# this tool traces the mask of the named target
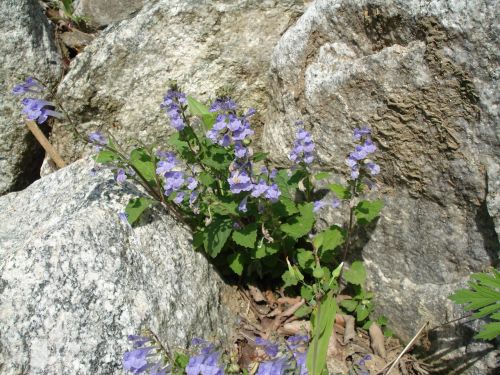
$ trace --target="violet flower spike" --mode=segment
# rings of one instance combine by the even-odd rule
[[[28,77],[24,82],[17,85],[13,88],[12,93],[15,95],[20,95],[28,93],[34,93],[38,94],[43,92],[45,89],[37,80],[32,77]]]

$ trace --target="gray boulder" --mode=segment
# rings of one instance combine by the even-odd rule
[[[285,164],[295,135],[294,122],[301,118],[316,140],[319,166],[343,175],[347,173],[344,159],[352,149],[352,129],[365,123],[371,125],[379,150],[377,160],[383,170],[378,181],[386,206],[375,229],[370,231],[362,256],[366,262],[379,313],[386,314],[399,337],[409,339],[427,319],[433,327],[463,315],[463,310],[453,305],[446,297],[463,284],[470,274],[498,264],[499,181],[498,166],[500,153],[498,103],[499,3],[484,0],[453,1],[318,0],[310,6],[302,17],[283,36],[274,50],[271,66],[271,103],[263,135],[264,147],[278,164]],[[470,340],[470,336],[455,340],[456,345],[465,345]],[[478,366],[475,373],[486,373]]]
[[[203,256],[192,250],[190,231],[163,212],[154,214],[135,229],[121,222],[117,216],[130,196],[140,194],[132,185],[118,186],[109,172],[100,171],[95,176],[91,174],[92,162],[83,160],[37,181],[24,191],[0,197],[0,327],[0,368],[3,375],[25,374],[122,374],[121,357],[130,347],[125,336],[139,332],[140,327],[150,327],[170,348],[185,347],[192,337],[223,338],[231,332],[232,317],[220,303],[220,294],[227,291],[221,279]]]
[[[43,151],[24,124],[21,115],[22,106],[18,97],[14,97],[11,93],[13,87],[28,76],[34,76],[49,86],[55,84],[61,76],[62,70],[60,58],[53,37],[53,31],[49,22],[43,13],[37,0],[2,0],[0,4],[0,33],[3,37],[0,49],[0,195],[10,191],[23,189],[36,178],[43,158]]]
[[[131,17],[145,5],[146,0],[78,0],[74,2],[74,10],[76,15],[85,17],[91,23],[100,26],[105,26],[115,22],[124,20]],[[149,0],[149,2],[153,2],[156,0]]]
[[[145,6],[134,18],[112,25],[105,30],[72,62],[71,69],[58,88],[58,93],[70,115],[83,133],[98,128],[109,130],[122,142],[131,138],[139,138],[144,142],[163,141],[171,130],[166,115],[160,108],[169,80],[176,80],[186,92],[203,100],[213,97],[217,89],[230,85],[234,90],[234,97],[245,107],[253,107],[264,114],[268,100],[266,73],[269,67],[272,49],[289,24],[302,13],[303,2],[294,0],[278,1],[242,0],[220,1],[206,1],[162,0]],[[54,130],[51,138],[66,160],[77,160],[85,151],[82,143],[75,143],[69,125],[61,121]]]

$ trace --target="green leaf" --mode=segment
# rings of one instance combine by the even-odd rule
[[[310,306],[306,305],[302,305],[300,308],[295,311],[294,315],[298,318],[302,318],[308,316],[312,312],[312,308]]]
[[[217,217],[206,227],[205,231],[204,246],[207,254],[214,258],[218,255],[224,246],[232,231],[232,220],[228,218],[221,217]]]
[[[320,267],[315,267],[313,272],[313,276],[314,278],[319,279],[323,278],[325,274],[323,269]]]
[[[371,311],[368,307],[362,304],[359,304],[356,309],[356,318],[358,322],[360,322],[366,319]]]
[[[144,197],[140,197],[138,198],[134,198],[130,200],[125,209],[125,213],[127,214],[128,221],[131,225],[135,223],[140,217],[144,212],[144,211],[152,206],[154,200]]]
[[[145,149],[141,148],[137,148],[132,151],[130,155],[130,162],[135,168],[139,174],[141,174],[151,187],[157,186],[156,179],[156,169],[155,160],[149,155]]]
[[[346,311],[351,312],[355,311],[359,303],[357,301],[348,299],[340,302],[340,306],[346,310]]]
[[[282,281],[283,279],[284,283],[283,287],[285,288],[290,286],[294,286],[298,284],[299,280],[295,277],[295,275],[293,271],[288,270],[284,272],[282,276]]]
[[[101,150],[98,154],[94,156],[94,159],[97,163],[106,164],[119,159],[118,155],[114,152],[110,150]]]
[[[211,208],[213,212],[222,215],[239,215],[240,213],[238,210],[239,201],[233,195],[228,197],[219,197],[219,199],[211,204]]]
[[[496,337],[500,335],[500,322],[493,322],[484,325],[479,333],[474,336],[474,338],[487,340],[491,340],[496,338]]]
[[[228,260],[228,264],[232,271],[236,273],[237,275],[241,276],[243,272],[246,261],[247,260],[243,253],[233,253],[229,255]]]
[[[205,234],[203,230],[198,230],[193,233],[193,239],[192,244],[193,242],[193,247],[196,249],[202,246],[204,242],[205,236]]]
[[[313,299],[314,297],[314,292],[312,288],[309,286],[303,285],[302,284],[300,294],[301,292],[301,297],[305,299],[303,300],[309,301]]]
[[[343,186],[339,184],[331,184],[327,187],[340,199],[346,199],[346,200],[351,198],[351,194],[350,189]]]
[[[356,261],[351,264],[351,265],[349,269],[345,270],[343,274],[343,278],[348,282],[355,285],[360,285],[361,287],[364,283],[366,278],[366,271],[362,262],[360,261]]]
[[[380,212],[383,207],[383,200],[366,201],[366,200],[358,203],[354,211],[357,221],[361,225],[365,225],[371,222],[378,217]]]
[[[202,116],[211,113],[208,107],[190,96],[187,97],[188,107],[192,115],[198,116]]]
[[[274,242],[272,243],[268,243],[264,241],[263,242],[259,242],[257,245],[251,253],[252,258],[257,259],[265,258],[265,257],[276,254],[279,250],[279,244],[278,244]]]
[[[204,130],[207,131],[212,129],[216,121],[217,115],[217,113],[215,112],[210,112],[210,113],[202,115],[201,118],[202,122],[204,126]]]
[[[198,176],[198,180],[199,180],[201,184],[207,187],[212,187],[215,182],[215,180],[209,173],[205,172],[201,172]]]
[[[211,147],[206,150],[203,160],[202,159],[203,164],[209,167],[219,171],[227,171],[232,161],[232,159],[227,151],[227,150],[217,147]]]
[[[257,238],[257,223],[251,223],[242,228],[243,229],[234,230],[232,236],[233,240],[239,245],[245,247],[253,249],[255,247],[255,243]]]
[[[295,214],[299,212],[294,202],[290,199],[283,196],[281,196],[278,202],[277,202],[271,206],[272,208],[273,214],[274,214],[278,217],[287,217]]]
[[[264,160],[268,157],[269,154],[264,152],[256,152],[253,156],[253,160],[254,162],[258,162]]]
[[[175,357],[174,362],[176,366],[182,369],[186,369],[185,368],[189,362],[189,356],[185,355],[187,354],[179,353],[175,353]]]
[[[329,250],[333,250],[344,243],[345,239],[345,230],[335,225],[334,225],[327,229],[317,235],[314,240],[315,242],[317,237],[319,237],[320,246],[316,248],[321,248],[321,250],[325,251]]]
[[[312,228],[314,224],[313,203],[300,204],[298,208],[299,214],[288,219],[287,222],[281,225],[281,230],[290,236],[294,238],[299,238],[304,236],[308,234]]]
[[[308,270],[312,271],[314,267],[315,260],[312,251],[310,251],[303,249],[298,249],[297,254],[297,259],[298,263],[303,270]]]
[[[320,311],[315,314],[314,323],[314,327],[312,336],[312,340],[310,344],[306,359],[306,364],[310,375],[320,375],[324,370],[326,362],[327,351],[329,342],[333,329],[335,318],[338,308],[334,297],[329,293],[324,298],[319,307]]]

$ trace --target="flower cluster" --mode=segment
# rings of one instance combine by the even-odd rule
[[[221,353],[217,351],[214,345],[202,339],[196,338],[192,340],[192,345],[200,347],[199,353],[190,358],[185,370],[187,375],[224,375],[224,367],[221,363]]]
[[[187,99],[185,94],[172,89],[170,89],[164,97],[163,103],[159,107],[163,108],[170,119],[171,126],[179,131],[183,130],[186,125],[182,116],[182,110],[181,106],[187,104]]]
[[[316,201],[314,202],[313,211],[315,213],[319,211],[323,208],[329,206],[333,208],[337,208],[340,207],[341,203],[339,199],[335,198],[334,198],[330,200],[325,199]]]
[[[308,371],[306,365],[306,359],[309,336],[297,335],[288,338],[284,347],[280,350],[279,345],[263,339],[259,338],[256,339],[256,344],[262,347],[269,358],[270,359],[259,364],[257,375],[282,375],[287,373],[292,370],[298,370],[298,372],[293,372],[302,375],[308,375]]]
[[[133,350],[125,352],[123,356],[123,366],[125,370],[134,374],[166,375],[169,366],[165,364],[164,358],[161,350],[161,346],[157,343],[155,339],[147,336],[129,335],[128,339],[132,342]]]
[[[21,102],[24,106],[22,113],[30,120],[35,121],[39,124],[45,123],[49,116],[59,118],[63,117],[61,113],[55,111],[55,104],[41,99],[31,98],[23,98]],[[15,86],[12,91],[13,95],[34,94],[40,94],[44,91],[44,87],[32,77],[28,77],[26,81]]]
[[[240,159],[248,156],[248,149],[244,146],[245,141],[255,133],[251,128],[249,119],[256,111],[250,108],[244,116],[237,116],[235,112],[237,108],[236,103],[228,98],[223,99],[218,99],[211,105],[210,112],[219,112],[212,128],[206,134],[207,138],[223,147],[227,147],[233,144],[235,148],[235,156]]]
[[[359,178],[361,169],[364,167],[372,177],[380,173],[380,166],[369,159],[369,155],[373,154],[378,149],[370,138],[371,130],[366,127],[362,128],[355,128],[353,139],[362,143],[356,145],[354,151],[350,153],[345,162],[350,167],[351,177],[354,181]],[[363,162],[363,164],[359,163]]]
[[[295,164],[305,163],[307,165],[311,164],[314,159],[313,150],[314,152],[315,145],[309,132],[308,132],[302,128],[299,128],[296,133],[296,139],[292,150],[288,157]],[[297,125],[301,125],[302,123],[298,121]]]
[[[187,177],[184,172],[177,167],[178,162],[174,153],[170,152],[158,151],[157,155],[160,160],[157,164],[156,174],[160,176],[164,179],[164,193],[167,197],[176,192],[174,202],[178,204],[182,203],[187,194],[189,194],[189,203],[192,204],[196,201],[198,194],[196,189],[198,186],[198,182],[193,176]]]

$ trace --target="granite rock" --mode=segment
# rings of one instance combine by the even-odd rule
[[[266,72],[269,66],[272,49],[289,24],[299,16],[304,6],[303,2],[296,0],[274,1],[237,0],[225,1],[200,1],[162,0],[145,6],[134,18],[109,26],[73,61],[70,70],[60,85],[58,91],[70,115],[83,133],[99,128],[112,131],[121,142],[137,137],[144,142],[163,141],[171,130],[166,116],[159,106],[171,80],[176,80],[186,92],[202,100],[212,99],[219,88],[233,87],[233,96],[244,108],[253,107],[261,113],[265,112],[268,100]],[[63,122],[55,127],[51,139],[64,158],[71,161],[79,158],[85,152],[83,144],[74,143],[67,125]],[[255,116],[255,123],[262,122]]]
[[[263,134],[264,147],[277,164],[285,165],[295,134],[294,121],[302,119],[317,143],[317,166],[346,176],[345,158],[352,147],[352,129],[368,123],[380,150],[376,159],[382,170],[377,182],[386,205],[378,224],[368,231],[362,256],[366,262],[379,313],[386,315],[399,336],[408,340],[427,319],[433,327],[460,316],[464,310],[453,305],[446,297],[465,282],[470,274],[498,264],[499,178],[500,134],[498,105],[499,3],[484,0],[456,1],[317,0],[282,37],[273,51],[270,73],[271,102]],[[457,345],[467,349],[471,334],[457,338],[456,333],[448,332]],[[468,370],[472,374],[486,373],[482,363]],[[455,361],[455,365],[462,366],[465,362]]]
[[[0,326],[0,366],[2,374],[122,374],[121,357],[130,347],[125,336],[138,332],[141,327],[150,327],[170,348],[185,347],[192,337],[224,337],[230,333],[232,316],[220,303],[220,294],[227,289],[206,258],[192,250],[190,231],[166,214],[154,213],[134,228],[121,222],[117,216],[130,196],[140,194],[132,185],[117,186],[110,172],[100,171],[92,175],[93,162],[82,160],[37,181],[24,191],[0,197]]]
[[[21,115],[22,106],[19,102],[19,97],[14,97],[11,93],[13,87],[28,76],[34,76],[50,86],[57,82],[62,72],[62,67],[59,55],[53,37],[53,31],[49,22],[43,13],[37,0],[2,0],[0,4],[0,33],[3,37],[0,47],[0,194],[24,188],[36,178],[43,158],[43,151],[24,124]]]
[[[76,15],[85,17],[89,22],[98,26],[105,26],[118,21],[133,17],[147,2],[154,2],[155,0],[145,1],[147,0],[77,0],[74,4],[74,10]]]

